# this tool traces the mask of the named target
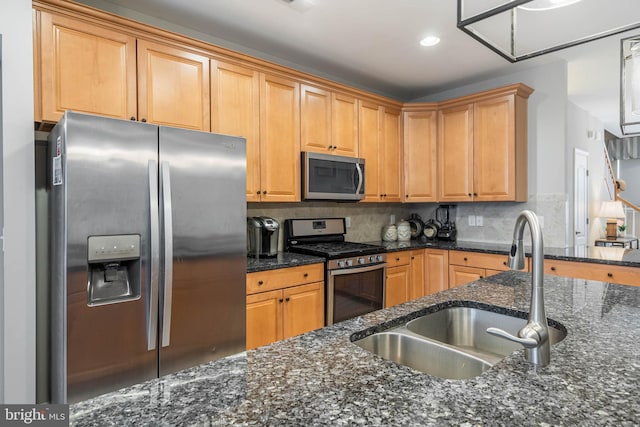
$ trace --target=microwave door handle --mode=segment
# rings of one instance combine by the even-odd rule
[[[355,193],[356,195],[359,194],[362,187],[364,177],[363,176],[362,170],[359,163],[355,163],[356,169],[358,176],[358,182]]]

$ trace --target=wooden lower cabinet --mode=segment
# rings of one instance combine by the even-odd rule
[[[323,264],[315,264],[311,266],[303,266],[247,274],[246,325],[246,349],[251,349],[323,327],[324,323],[324,283],[323,279],[324,269]],[[296,281],[301,284],[291,284]],[[303,283],[308,280],[312,283]]]
[[[508,270],[507,256],[499,254],[490,254],[477,252],[457,251],[449,251],[449,288],[453,288],[489,276]],[[521,271],[530,271],[527,267]]]
[[[387,268],[386,272],[385,293],[385,308],[400,304],[410,300],[409,290],[410,274],[410,268],[408,264],[395,267]]]
[[[414,250],[410,252],[410,266],[409,289],[409,300],[416,299],[426,295],[426,284],[425,280],[426,278],[425,249],[420,250]]]
[[[544,259],[544,274],[576,278],[621,284],[640,286],[640,269],[636,267],[619,266],[603,264],[566,261]]]
[[[449,288],[449,250],[433,249],[425,249],[425,275],[424,290],[426,296]]]

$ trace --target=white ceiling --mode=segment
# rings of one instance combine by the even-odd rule
[[[640,29],[513,64],[493,52],[457,28],[457,2],[453,0],[296,0],[290,5],[284,0],[105,0],[110,3],[186,27],[275,58],[280,58],[288,64],[300,64],[303,70],[313,70],[326,77],[367,89],[404,101],[410,100],[465,84],[563,59],[568,61],[570,99],[602,121],[610,131],[619,134],[619,64],[620,38],[640,33]],[[433,48],[422,48],[418,42],[427,34],[436,34],[443,40]],[[570,25],[596,20],[596,16],[577,17]],[[633,11],[640,23],[640,1],[634,0]],[[295,5],[312,7],[304,11],[296,10]],[[606,7],[612,7],[617,0],[609,0]]]

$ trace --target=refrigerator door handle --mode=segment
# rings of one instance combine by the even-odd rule
[[[173,238],[171,186],[170,177],[170,166],[169,162],[163,161],[161,164],[161,185],[163,213],[164,249],[164,289],[162,327],[162,347],[166,347],[170,345],[171,316],[172,300],[173,264]]]
[[[158,308],[159,270],[159,223],[158,200],[158,188],[156,162],[153,160],[148,160],[148,174],[150,213],[150,244],[151,248],[150,252],[150,284],[147,305],[148,314],[147,319],[147,338],[148,350],[152,350],[156,349],[158,320]]]

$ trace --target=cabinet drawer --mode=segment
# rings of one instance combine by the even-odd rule
[[[507,262],[507,255],[490,254],[482,253],[459,251],[450,251],[449,256],[450,264],[484,268],[494,270],[504,271],[509,269]]]
[[[545,274],[577,278],[622,284],[640,286],[640,268],[591,263],[549,260],[544,260],[544,267]]]
[[[324,263],[314,264],[252,273],[248,273],[246,286],[248,294],[273,290],[280,289],[291,286],[321,281],[324,282]]]
[[[387,254],[387,267],[393,267],[403,265],[408,265],[410,261],[410,257],[411,253],[410,251],[400,251]]]

